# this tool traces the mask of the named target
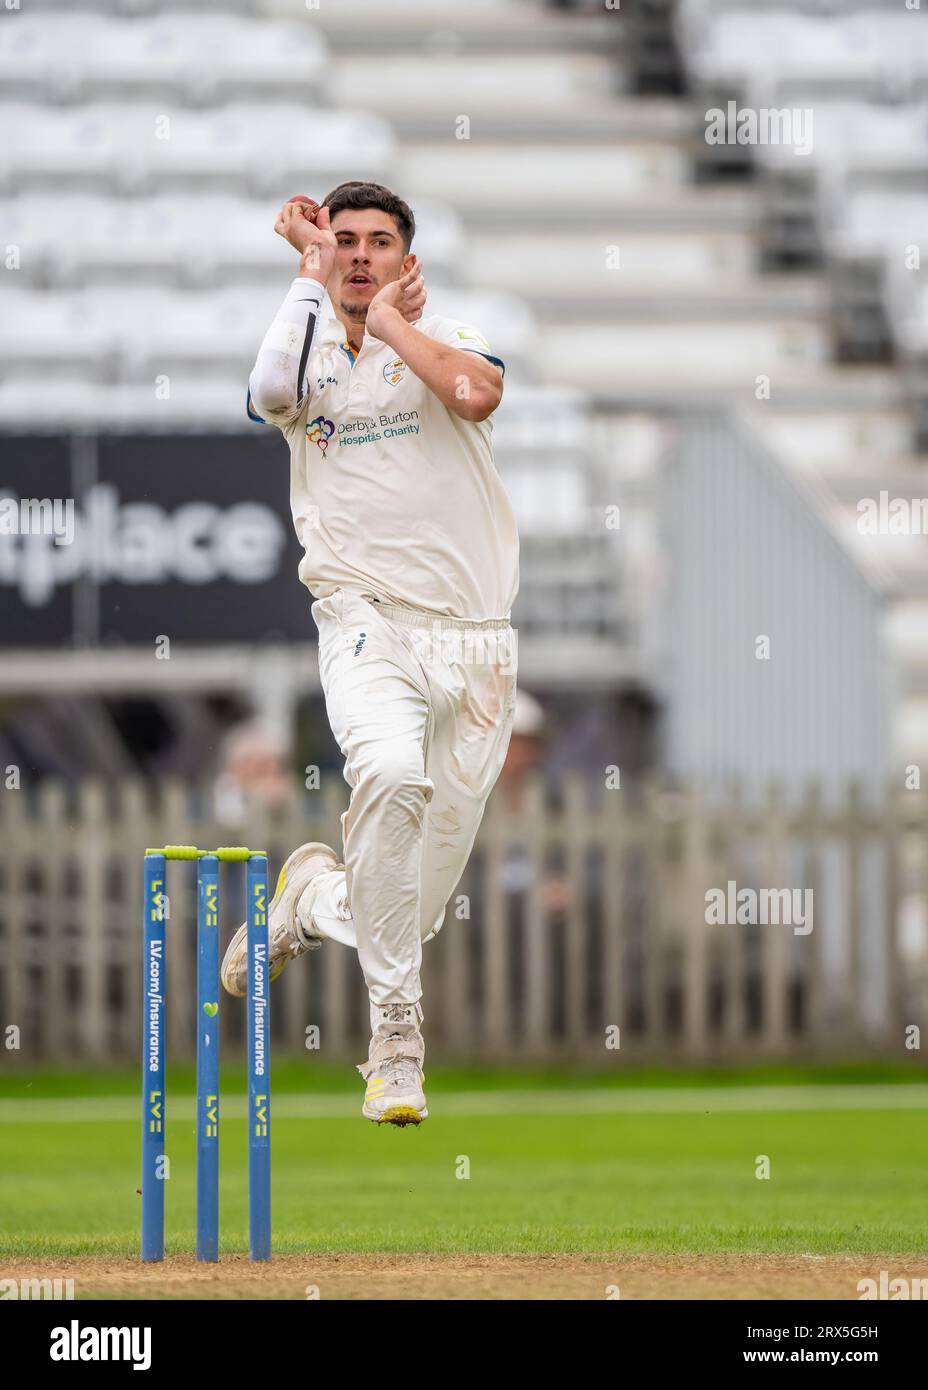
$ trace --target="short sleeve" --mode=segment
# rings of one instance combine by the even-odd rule
[[[505,364],[499,357],[493,354],[489,343],[484,334],[477,327],[451,319],[437,317],[430,335],[438,341],[461,350],[474,352],[498,366],[505,375]]]

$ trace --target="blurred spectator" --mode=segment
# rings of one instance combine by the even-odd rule
[[[225,736],[220,753],[219,769],[214,790],[214,804],[217,818],[225,824],[242,824],[247,817],[248,809],[257,799],[265,809],[272,811],[282,805],[286,799],[288,779],[287,764],[288,752],[285,739],[261,721],[254,719],[236,725]]]
[[[522,807],[527,779],[539,769],[545,746],[545,714],[542,706],[534,696],[519,688],[517,690],[511,740],[499,781],[499,786],[508,812],[516,815]]]
[[[527,784],[533,777],[542,775],[541,765],[547,741],[545,712],[539,701],[520,687],[517,691],[511,740],[498,785],[498,791],[508,815],[518,818],[524,807]],[[504,857],[501,870],[504,890],[507,894],[522,895],[528,890],[531,880],[531,861],[527,847],[520,843],[512,843]],[[541,892],[541,902],[547,912],[564,912],[569,904],[569,885],[563,875],[546,869]]]

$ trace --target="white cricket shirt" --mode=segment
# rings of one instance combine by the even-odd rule
[[[333,317],[318,325],[306,363],[307,394],[295,415],[274,417],[291,450],[291,506],[296,532],[305,551],[298,575],[315,597],[326,597],[339,588],[358,589],[379,599],[439,615],[478,620],[509,617],[519,586],[519,543],[514,513],[492,458],[492,418],[478,423],[462,419],[446,408],[389,346],[366,332],[356,358],[340,321]],[[431,315],[413,326],[437,341],[485,356],[505,370],[478,329],[449,318]]]

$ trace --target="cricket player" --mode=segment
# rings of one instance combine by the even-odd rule
[[[425,1117],[421,944],[437,936],[510,744],[516,688],[516,640],[509,618],[518,587],[518,537],[513,511],[493,463],[491,417],[502,396],[504,368],[477,327],[423,312],[426,294],[421,267],[412,250],[414,215],[404,201],[377,183],[348,182],[331,191],[320,206],[307,199],[286,202],[274,226],[300,256],[299,271],[264,339],[249,379],[248,414],[279,427],[291,449],[291,511],[304,554],[298,574],[315,598],[311,611],[319,632],[319,668],[328,719],[343,756],[351,797],[342,821],[343,861],[327,844],[307,843],[293,852],[283,866],[269,911],[270,977],[327,939],[356,948],[369,993],[372,1037],[367,1061],[358,1067],[367,1084],[362,1114],[378,1123],[419,1124]],[[223,985],[234,996],[246,993],[246,929],[241,926],[223,962]],[[335,317],[323,310],[326,291]]]

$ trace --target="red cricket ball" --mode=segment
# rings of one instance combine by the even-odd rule
[[[315,200],[305,195],[294,195],[286,201],[289,202],[300,202],[308,205],[312,211],[310,215],[310,221],[320,205]]]

